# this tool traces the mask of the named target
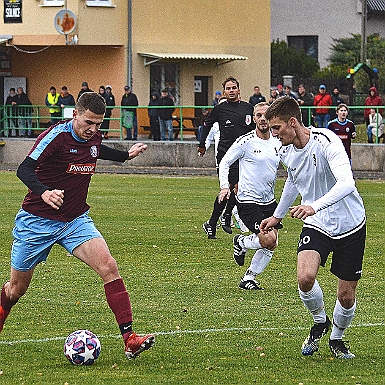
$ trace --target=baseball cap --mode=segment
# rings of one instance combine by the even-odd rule
[[[216,95],[221,95],[221,92],[220,91],[216,91],[215,94]]]
[[[104,88],[108,89],[112,89],[111,85],[108,85]]]
[[[82,82],[82,86],[87,86],[88,88],[88,83],[86,82]]]
[[[319,89],[326,89],[326,86],[322,84],[319,86]]]
[[[125,90],[129,90],[131,88],[129,86],[125,86],[124,89]]]

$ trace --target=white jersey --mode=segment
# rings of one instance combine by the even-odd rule
[[[219,170],[220,188],[229,188],[228,175],[230,165],[239,159],[239,180],[238,185],[237,200],[243,203],[251,202],[266,205],[275,201],[274,192],[277,171],[280,160],[279,155],[279,150],[281,146],[280,141],[271,136],[268,140],[264,140],[258,137],[254,129],[249,133],[242,136],[236,140],[226,153],[219,165]]]
[[[342,238],[360,229],[365,224],[365,211],[363,202],[356,188],[351,169],[350,163],[341,141],[333,132],[325,128],[308,127],[311,131],[309,141],[303,149],[298,149],[293,145],[282,147],[280,153],[282,162],[287,166],[288,175],[279,204],[274,213],[275,218],[283,218],[299,193],[302,198],[301,204],[310,206],[315,210],[316,214],[305,219],[304,226],[314,228],[333,238]]]

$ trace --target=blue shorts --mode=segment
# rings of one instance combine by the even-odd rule
[[[15,226],[13,230],[14,241],[12,246],[11,259],[11,265],[15,270],[22,271],[28,271],[32,269],[39,263],[46,260],[53,245],[56,243],[64,247],[70,254],[78,246],[91,239],[102,237],[101,233],[97,230],[91,218],[89,217],[87,212],[71,221],[72,222],[64,222],[52,220],[33,215],[20,208],[15,219]]]

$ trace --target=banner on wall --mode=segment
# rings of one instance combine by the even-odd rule
[[[4,0],[4,23],[22,23],[22,0]]]

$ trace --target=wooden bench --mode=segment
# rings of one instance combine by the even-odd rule
[[[198,127],[182,127],[183,133],[188,132],[193,132],[195,135],[197,139],[198,137]],[[178,139],[178,138],[180,131],[180,127],[178,126],[173,125],[174,139]],[[151,127],[147,125],[142,125],[141,127],[144,131],[149,132],[149,139],[152,139],[152,136]]]

